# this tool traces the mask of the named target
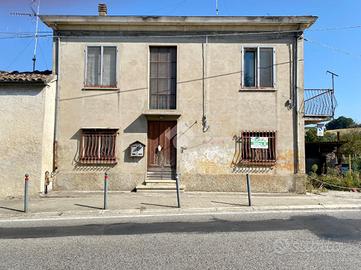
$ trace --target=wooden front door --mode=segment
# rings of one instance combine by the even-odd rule
[[[177,133],[176,128],[177,121],[148,121],[148,145],[147,149],[148,153],[148,171],[154,171],[175,172],[176,166],[176,137]]]

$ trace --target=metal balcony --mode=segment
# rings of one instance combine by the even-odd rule
[[[335,109],[337,104],[336,99],[334,95],[334,89],[304,89],[304,112],[305,124],[314,124],[330,120],[334,117]]]

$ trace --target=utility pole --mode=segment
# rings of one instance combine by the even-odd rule
[[[219,0],[216,0],[216,16],[220,15],[219,14],[218,1]]]

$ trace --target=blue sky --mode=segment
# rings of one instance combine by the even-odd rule
[[[306,32],[305,36],[309,41],[305,43],[305,88],[321,88],[330,87],[331,83],[329,75],[325,74],[327,69],[333,71],[340,75],[336,80],[336,97],[338,101],[336,116],[343,115],[354,118],[357,122],[361,122],[361,21],[360,13],[361,9],[361,0],[305,0],[301,1],[281,0],[219,0],[219,13],[224,16],[231,15],[315,15],[320,17],[311,30]],[[12,16],[11,12],[29,12],[31,0],[0,0],[0,70],[31,70],[34,45],[34,40],[30,38],[10,38],[5,32],[30,32],[35,30],[35,20],[28,16]],[[108,10],[108,14],[113,15],[215,15],[215,0],[107,0]],[[85,15],[96,15],[98,1],[90,0],[41,0],[40,14]],[[37,56],[38,60],[37,70],[51,69],[51,38],[40,38]],[[50,31],[47,27],[40,22],[40,31]],[[354,28],[334,29],[350,26],[357,26]],[[319,31],[322,29],[330,30]]]

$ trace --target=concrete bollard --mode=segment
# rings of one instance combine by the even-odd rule
[[[180,191],[179,178],[179,174],[176,174],[176,186],[177,202],[177,207],[180,208],[181,208],[180,199]]]
[[[27,213],[28,211],[29,196],[28,192],[29,194],[29,174],[25,174],[24,192],[24,212]]]
[[[108,193],[107,195],[108,191],[108,176],[107,172],[105,172],[104,179],[104,204],[103,208],[105,211],[108,207]]]

